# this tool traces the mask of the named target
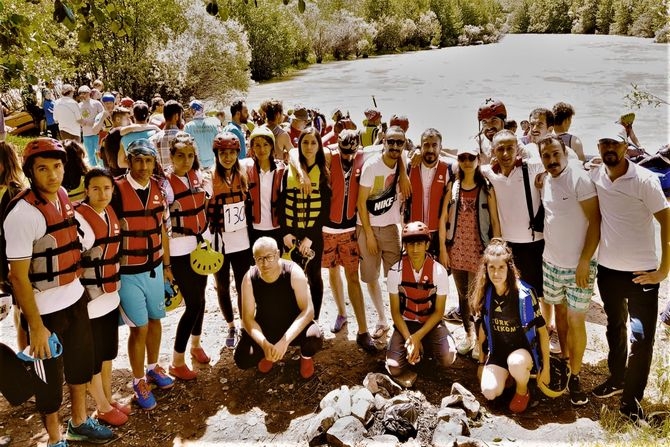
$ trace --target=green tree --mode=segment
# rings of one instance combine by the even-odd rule
[[[513,6],[508,18],[511,32],[516,33],[525,33],[529,32],[530,23],[529,4],[528,0],[521,0]]]
[[[613,0],[599,0],[596,21],[596,28],[598,33],[603,34],[610,34],[611,22],[614,11],[613,8]]]
[[[610,34],[614,34],[627,35],[630,27],[633,21],[633,0],[614,0],[613,4],[614,18],[610,30]]]
[[[463,29],[463,24],[459,9],[453,0],[430,0],[430,9],[435,13],[441,28],[441,35],[440,46],[446,47],[456,45],[458,41],[458,37],[461,33]]]
[[[572,31],[574,33],[592,34],[595,33],[597,24],[598,4],[598,0],[576,0],[573,6],[575,13],[575,17],[573,22]]]

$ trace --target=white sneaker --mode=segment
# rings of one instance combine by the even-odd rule
[[[550,334],[550,352],[553,354],[559,354],[562,352],[558,335],[556,330],[552,330]]]
[[[467,354],[474,349],[475,345],[475,340],[473,336],[466,336],[457,346],[457,350],[460,355],[465,355]]]

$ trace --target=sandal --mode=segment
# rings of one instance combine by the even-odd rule
[[[388,332],[390,328],[388,325],[384,324],[377,324],[374,331],[371,335],[373,339],[378,339],[382,337]]]

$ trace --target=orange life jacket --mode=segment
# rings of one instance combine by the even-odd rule
[[[90,299],[94,299],[105,293],[110,293],[119,289],[120,277],[119,253],[121,242],[121,232],[119,220],[111,206],[105,207],[106,218],[101,217],[89,204],[83,202],[75,205],[75,210],[80,213],[93,230],[95,240],[91,248],[82,253],[81,265],[83,272],[80,281],[87,289]]]
[[[215,169],[212,179],[213,185],[213,197],[208,201],[207,212],[207,217],[209,225],[213,233],[226,232],[225,223],[226,217],[224,214],[224,205],[234,204],[246,201],[247,193],[242,190],[242,183],[239,175],[235,174],[230,185],[218,176]]]
[[[409,179],[412,186],[412,190],[409,221],[420,221],[425,223],[428,227],[430,231],[437,231],[439,226],[439,220],[442,202],[446,191],[446,186],[449,179],[449,165],[444,161],[440,160],[437,165],[437,169],[430,187],[428,215],[424,217],[424,207],[423,200],[424,196],[421,175],[421,165],[410,167],[409,175]]]
[[[259,169],[258,165],[254,161],[254,164],[247,167],[247,176],[249,184],[249,193],[252,210],[253,223],[259,224],[261,220],[261,186],[260,182]],[[273,171],[272,191],[271,200],[272,222],[274,227],[279,227],[279,218],[277,210],[281,189],[282,181],[286,167],[281,161],[275,160],[276,167]]]
[[[206,194],[196,173],[194,170],[188,170],[187,176],[190,188],[175,174],[168,174],[167,177],[174,194],[174,201],[169,207],[171,222],[172,232],[181,235],[190,235],[192,236],[201,234],[207,227],[205,207]]]
[[[357,209],[357,201],[360,178],[364,161],[364,155],[361,151],[355,155],[349,178],[345,180],[345,174],[340,152],[331,154],[330,176],[332,193],[330,214],[329,218],[331,222],[338,224],[346,220],[351,220],[355,218]]]
[[[152,270],[161,263],[163,254],[162,245],[162,234],[164,209],[164,198],[158,182],[151,177],[146,207],[129,181],[124,177],[117,182],[121,200],[122,211],[119,216],[121,226],[122,244],[120,252],[121,256],[120,262],[122,274],[131,274],[144,272]]]
[[[423,323],[430,317],[435,310],[435,304],[437,293],[437,289],[433,282],[433,266],[435,261],[431,256],[427,256],[424,263],[422,271],[422,275],[418,283],[415,279],[411,262],[408,256],[404,255],[401,260],[401,282],[399,286],[400,308],[400,312],[405,320],[416,321]]]
[[[77,233],[77,223],[75,218],[73,205],[68,198],[67,191],[61,187],[57,194],[60,211],[54,204],[39,197],[30,188],[19,193],[8,206],[7,215],[19,200],[24,200],[39,210],[45,219],[46,223],[46,234],[33,243],[33,249],[29,274],[29,278],[34,288],[41,291],[68,284],[76,280],[80,274],[79,265],[81,257],[81,246]]]

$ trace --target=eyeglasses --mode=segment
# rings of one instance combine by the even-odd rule
[[[467,161],[472,162],[476,160],[477,158],[477,156],[472,154],[461,154],[457,156],[459,162],[463,162]]]
[[[405,140],[403,139],[387,139],[386,142],[388,146],[402,146],[405,144]]]
[[[258,256],[254,257],[254,259],[257,265],[268,262],[272,262],[276,259],[277,255],[276,253],[275,253],[264,256]]]

